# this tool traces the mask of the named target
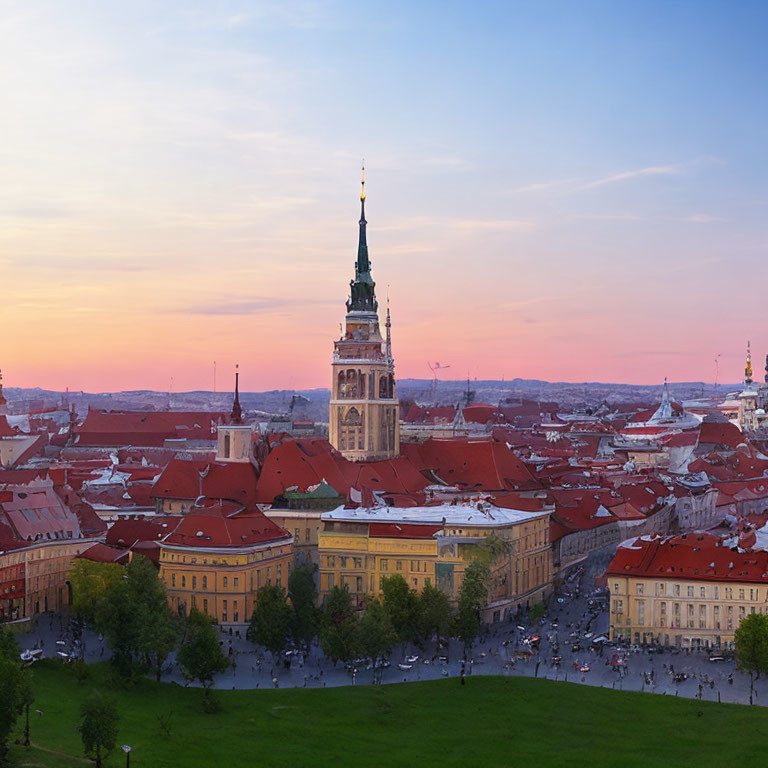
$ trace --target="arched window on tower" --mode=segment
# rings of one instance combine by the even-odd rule
[[[384,399],[388,397],[387,392],[387,375],[381,375],[379,379],[379,398]]]
[[[231,438],[229,433],[225,433],[224,440],[224,458],[230,458],[231,450]]]
[[[348,410],[341,423],[342,440],[340,441],[340,445],[345,446],[347,450],[364,449],[363,436],[364,416],[354,407]]]

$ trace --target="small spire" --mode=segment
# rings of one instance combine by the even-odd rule
[[[365,198],[365,192],[364,188],[365,182],[365,175],[364,158],[362,163],[362,167],[361,190],[361,196],[360,200],[364,202]]]
[[[232,423],[237,424],[242,423],[242,411],[239,399],[239,364],[236,364],[235,381],[234,400],[231,415]]]
[[[391,324],[390,309],[389,294],[387,293],[386,303],[387,307],[385,327],[386,329],[386,357],[388,364],[392,364],[391,335]]]
[[[752,382],[752,377],[753,373],[751,361],[751,348],[750,341],[748,341],[747,344],[746,362],[745,369],[745,384],[749,386]]]

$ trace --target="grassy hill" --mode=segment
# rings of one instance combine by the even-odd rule
[[[202,691],[143,680],[126,688],[115,686],[105,666],[89,667],[89,678],[79,683],[69,667],[39,665],[35,670],[36,701],[32,708],[44,711],[43,717],[32,713],[32,748],[12,747],[14,765],[63,767],[86,766],[76,728],[81,699],[95,687],[111,689],[117,696],[120,713],[119,742],[132,745],[131,768],[245,766],[301,768],[305,766],[389,766],[403,768],[490,766],[613,766],[646,768],[651,765],[704,767],[762,763],[768,728],[765,708],[718,704],[529,679],[481,677],[469,678],[463,688],[456,679],[399,685],[311,690],[264,690],[219,692],[223,712],[212,715],[202,713]],[[106,766],[124,766],[125,758],[119,747],[106,762]],[[163,734],[159,717],[170,719],[170,735]]]

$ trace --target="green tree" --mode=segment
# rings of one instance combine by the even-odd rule
[[[357,646],[362,655],[371,659],[373,663],[373,680],[376,681],[381,662],[391,653],[393,647],[398,640],[398,636],[393,627],[391,621],[380,600],[371,597],[366,604],[365,611],[357,624]]]
[[[4,658],[17,663],[20,661],[20,649],[14,635],[9,628],[0,625],[0,658]]]
[[[72,588],[73,610],[80,619],[90,624],[94,623],[98,606],[106,597],[110,588],[120,580],[124,574],[124,568],[114,563],[99,563],[81,559],[75,559],[70,572],[70,581]]]
[[[211,700],[210,688],[215,674],[223,672],[228,668],[229,663],[220,646],[213,620],[193,607],[187,620],[186,635],[183,643],[177,654],[177,659],[186,678],[191,681],[198,680],[204,689],[205,706],[208,711]]]
[[[178,620],[168,606],[166,588],[152,562],[140,555],[134,555],[119,579],[107,578],[103,596],[97,600],[93,613],[93,626],[104,634],[112,651],[112,664],[120,674],[127,677],[132,674],[137,663],[146,668],[153,666],[159,680],[164,661],[177,644],[179,629]],[[96,588],[91,584],[92,591],[97,592]]]
[[[24,700],[24,685],[23,672],[17,655],[14,660],[4,653],[0,657],[0,766],[6,766],[8,762],[8,749],[7,745],[11,732],[22,709]]]
[[[288,580],[288,593],[290,598],[292,611],[291,634],[294,641],[297,645],[308,646],[318,631],[317,588],[315,582],[315,565],[308,563],[294,569],[291,573]]]
[[[739,668],[750,673],[750,704],[752,701],[754,681],[755,676],[759,677],[761,672],[768,672],[768,615],[756,613],[746,616],[735,631],[735,655]]]
[[[331,624],[321,630],[320,641],[323,651],[335,664],[339,661],[346,662],[351,661],[360,653],[358,628],[359,622],[358,616],[354,614],[337,624]]]
[[[395,574],[381,579],[381,600],[383,608],[390,620],[399,640],[404,643],[415,640],[418,636],[420,621],[419,611],[420,605],[417,593],[409,587],[404,578],[399,574]]]
[[[447,636],[450,629],[454,611],[449,597],[439,588],[430,583],[425,585],[419,597],[419,618],[420,622],[419,633],[426,641],[434,636]]]
[[[321,611],[321,627],[326,627],[332,624],[338,625],[354,614],[354,607],[351,595],[346,585],[342,587],[335,586],[326,597],[323,603]]]
[[[487,585],[490,573],[488,565],[484,562],[474,561],[467,566],[459,592],[457,611],[455,626],[455,632],[465,645],[465,649],[471,646],[480,632],[480,612],[487,602]]]
[[[278,654],[284,649],[291,630],[293,615],[292,607],[287,604],[285,592],[282,586],[270,585],[259,588],[257,593],[256,602],[247,633],[247,638],[252,642],[262,646],[274,654]]]
[[[170,609],[165,584],[160,578],[155,566],[145,557],[135,557],[126,572],[128,586],[136,614],[134,619],[137,625],[136,638],[136,652],[146,666],[154,668],[157,681],[161,679],[162,667],[169,654],[176,648],[179,639],[181,624],[179,616]]]
[[[320,642],[324,652],[335,663],[340,660],[347,661],[355,657],[357,650],[357,620],[351,596],[346,585],[342,587],[334,587],[326,597],[321,610],[320,623]]]
[[[83,703],[81,709],[81,722],[78,728],[80,732],[85,754],[94,756],[96,768],[101,768],[103,756],[107,756],[114,747],[117,739],[117,726],[119,718],[115,702],[113,698],[99,691],[94,691]]]

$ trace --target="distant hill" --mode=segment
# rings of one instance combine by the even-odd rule
[[[12,412],[58,406],[66,399],[75,406],[79,414],[84,414],[89,407],[118,410],[122,409],[229,410],[232,400],[232,392],[197,391],[174,393],[140,390],[111,393],[59,392],[37,388],[24,389],[9,387],[4,390]],[[474,400],[496,404],[508,399],[521,399],[556,401],[564,408],[594,405],[604,402],[611,404],[628,403],[655,403],[661,398],[661,385],[640,385],[594,382],[577,383],[522,379],[506,380],[477,380],[469,382]],[[246,410],[265,414],[288,413],[293,395],[300,396],[294,406],[294,417],[326,421],[330,393],[327,387],[303,390],[272,390],[261,392],[241,392],[241,403]],[[464,398],[467,388],[467,380],[438,380],[405,378],[398,380],[398,393],[401,400],[413,400],[422,404],[458,402]],[[678,401],[724,395],[739,388],[738,384],[713,385],[702,382],[676,382],[669,385],[673,398]]]

